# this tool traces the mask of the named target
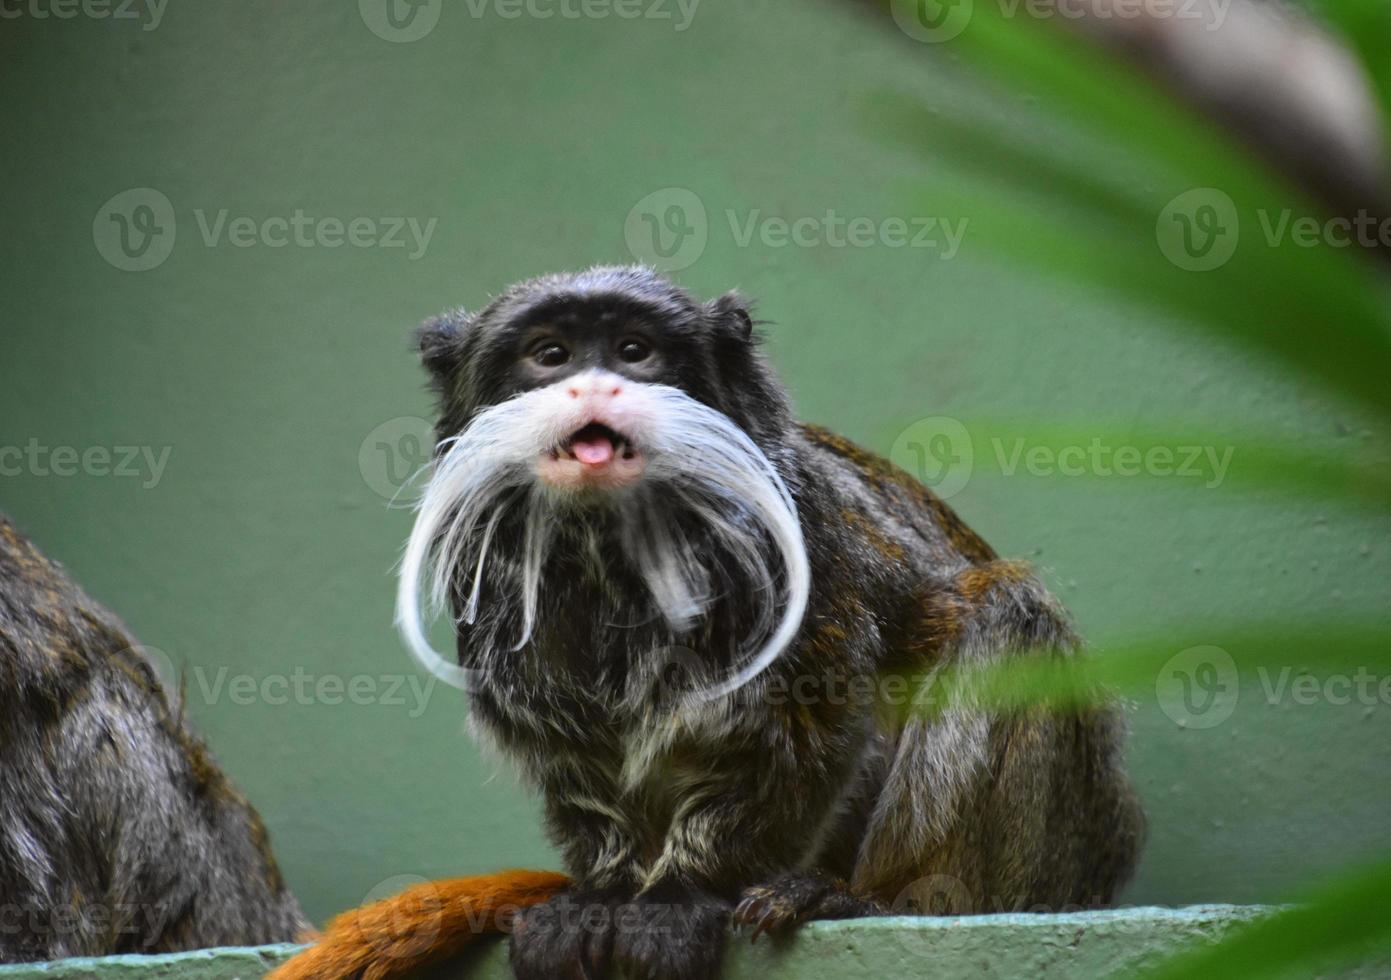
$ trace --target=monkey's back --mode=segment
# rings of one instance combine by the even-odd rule
[[[176,710],[134,640],[115,616],[91,599],[0,515],[0,890],[9,919],[0,923],[0,963],[129,952],[153,952],[295,940],[309,925],[278,871],[261,818],[232,786]]]
[[[1068,909],[1109,905],[1133,871],[1144,834],[1143,815],[1123,769],[1124,718],[1118,706],[1102,697],[1093,705],[1064,712],[1037,707],[1006,711],[952,706],[932,717],[906,710],[881,713],[860,767],[861,796],[847,800],[847,816],[828,843],[821,865],[850,878],[857,892],[887,903],[941,913]],[[802,426],[811,462],[806,499],[820,510],[808,533],[829,593],[873,609],[882,633],[875,670],[920,675],[945,665],[974,666],[1011,658],[1049,657],[1066,664],[1081,647],[1067,615],[1025,563],[1005,560],[924,485],[892,463],[825,429]]]

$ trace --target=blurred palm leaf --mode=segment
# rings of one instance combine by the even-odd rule
[[[1391,676],[1391,626],[1378,622],[1346,623],[1331,629],[1317,623],[1297,621],[1284,624],[1213,623],[1190,625],[1166,633],[1096,644],[1098,656],[1079,658],[1018,657],[987,665],[950,665],[921,678],[906,703],[929,715],[951,704],[987,705],[996,710],[1012,710],[1042,704],[1058,708],[1084,708],[1118,695],[1148,700],[1171,688],[1177,698],[1185,694],[1170,668],[1179,656],[1187,658],[1180,672],[1191,678],[1199,673],[1191,669],[1193,662],[1211,664],[1212,690],[1187,692],[1200,697],[1236,698],[1240,689],[1282,692],[1295,678],[1314,667],[1320,676]]]
[[[1192,115],[1119,60],[1047,25],[1022,23],[988,2],[976,4],[969,28],[952,42],[998,79],[1012,83],[1084,127],[1105,151],[1080,165],[1041,145],[1005,142],[986,124],[939,113],[921,100],[901,95],[882,95],[869,106],[869,118],[877,133],[916,154],[924,163],[912,193],[915,212],[966,216],[968,242],[1034,268],[1178,315],[1181,323],[1208,330],[1272,357],[1391,418],[1391,385],[1386,384],[1385,366],[1391,363],[1391,322],[1386,285],[1364,256],[1323,242],[1301,248],[1287,233],[1277,245],[1269,245],[1267,228],[1278,229],[1285,213],[1292,219],[1319,213],[1301,195],[1232,143],[1213,124]],[[1181,268],[1165,258],[1156,236],[1167,205],[1182,192],[1210,188],[1230,199],[1241,222],[1234,253],[1220,268],[1199,272]]]
[[[1300,896],[1300,904],[1239,927],[1220,943],[1178,954],[1153,971],[1144,974],[1146,980],[1187,980],[1194,977],[1242,977],[1271,975],[1314,976],[1316,970],[1338,969],[1391,947],[1391,918],[1385,913],[1391,902],[1391,858],[1341,874],[1330,884]]]
[[[1007,141],[977,119],[955,118],[912,96],[887,95],[874,100],[868,116],[875,131],[913,154],[923,164],[909,194],[927,213],[965,216],[968,240],[1029,268],[1171,314],[1176,325],[1206,332],[1260,354],[1391,421],[1391,305],[1387,282],[1363,255],[1321,240],[1306,248],[1268,233],[1282,219],[1319,213],[1301,193],[1206,120],[1189,111],[1129,66],[1073,35],[984,1],[975,5],[968,30],[948,43],[1013,92],[1027,94],[1082,131],[1096,154],[1080,161],[1015,130]],[[1381,622],[1340,621],[1211,625],[1182,639],[1172,636],[1111,644],[1098,659],[1021,658],[981,669],[946,668],[923,680],[918,705],[929,712],[955,700],[1006,707],[1091,704],[1102,691],[1159,697],[1171,659],[1193,646],[1211,643],[1198,652],[1239,680],[1271,670],[1391,670],[1391,627]],[[1391,858],[1344,875],[1303,896],[1303,904],[1236,931],[1221,943],[1175,956],[1152,975],[1159,980],[1187,977],[1271,977],[1343,964],[1369,952],[1391,950]],[[1172,434],[1144,437],[1151,443],[1244,446],[1232,475],[1247,485],[1385,506],[1391,499],[1385,460],[1311,451],[1269,438],[1195,438]],[[1211,199],[1229,199],[1241,226],[1229,259],[1206,272],[1186,268],[1162,248],[1166,211],[1180,195],[1198,188]],[[1320,11],[1360,60],[1389,129],[1391,120],[1391,7],[1382,0],[1326,0]],[[1019,434],[1044,445],[1084,445],[1100,432],[1033,426],[976,426],[977,432]],[[1136,444],[1135,434],[1113,437],[1114,444]]]
[[[1128,486],[1156,481],[1197,490],[1234,487],[1250,491],[1277,492],[1391,510],[1391,472],[1382,447],[1348,436],[1331,449],[1312,449],[1260,434],[1175,427],[1166,430],[1041,422],[1036,420],[964,420],[972,476],[1081,480],[1092,483]],[[1093,443],[1109,449],[1124,447],[1148,461],[1153,453],[1166,454],[1161,465],[1127,463],[1128,471],[1120,472],[1113,456],[1099,468],[1089,464],[1073,475],[1061,472],[1068,451],[1087,450]],[[1055,462],[1050,471],[1032,474],[1024,454],[1042,447]],[[888,425],[875,444],[890,445],[896,433],[910,431],[911,423]],[[944,464],[943,472],[914,474],[932,487],[948,474]],[[1196,460],[1190,459],[1188,450],[1201,450]]]

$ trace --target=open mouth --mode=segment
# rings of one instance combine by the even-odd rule
[[[638,481],[646,468],[646,460],[642,452],[622,433],[602,423],[592,422],[576,430],[537,461],[537,474],[543,482],[564,490],[610,490],[628,486]]]
[[[602,468],[618,460],[631,462],[638,454],[627,437],[606,425],[596,422],[587,424],[573,433],[552,452],[552,458],[559,460],[574,460],[586,467]]]

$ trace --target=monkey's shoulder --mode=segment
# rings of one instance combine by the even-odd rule
[[[6,704],[12,717],[25,708],[47,716],[58,716],[83,697],[97,676],[105,677],[133,703],[156,702],[164,707],[165,695],[153,670],[137,651],[139,645],[116,615],[86,594],[58,563],[45,556],[6,518],[0,514],[0,703]]]
[[[888,560],[926,560],[937,566],[995,561],[996,551],[958,516],[954,510],[914,476],[883,457],[824,427],[803,423],[797,426],[813,467],[812,492],[831,499],[823,500],[839,513],[829,515],[850,526]]]

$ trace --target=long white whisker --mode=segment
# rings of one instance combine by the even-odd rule
[[[551,533],[551,526],[540,494],[533,491],[528,509],[525,536],[523,575],[523,634],[512,649],[517,650],[526,645],[533,633],[537,614],[540,576]]]
[[[475,621],[481,588],[484,565],[493,534],[503,513],[502,507],[497,507],[487,525],[479,549],[479,555],[473,584],[463,617],[467,624],[472,625]]]
[[[673,387],[635,383],[626,386],[624,432],[645,457],[646,470],[638,486],[616,491],[609,501],[580,506],[536,483],[536,460],[589,420],[563,383],[529,392],[478,413],[464,431],[440,442],[401,563],[396,622],[410,653],[435,677],[465,687],[469,675],[434,651],[425,634],[422,612],[438,618],[450,603],[460,567],[473,569],[472,584],[459,624],[473,626],[481,610],[484,574],[517,575],[510,587],[520,592],[522,630],[514,651],[532,642],[542,606],[540,595],[556,517],[560,512],[583,515],[583,506],[617,505],[621,544],[646,586],[652,603],[675,633],[687,630],[715,601],[707,548],[714,547],[737,576],[742,594],[729,600],[751,603],[752,629],[739,646],[752,651],[726,679],[697,695],[701,701],[718,698],[742,688],[775,661],[799,630],[810,592],[810,569],[794,499],[771,460],[730,418]],[[501,517],[521,506],[524,541],[518,560],[488,562]],[[697,518],[702,532],[697,541],[677,518],[680,513]],[[426,586],[426,610],[421,609],[421,586]]]

